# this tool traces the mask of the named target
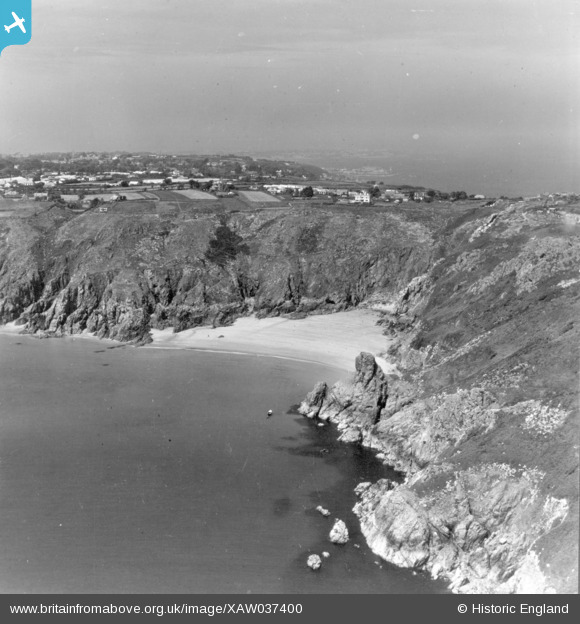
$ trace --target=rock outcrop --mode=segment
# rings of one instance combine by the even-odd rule
[[[540,199],[515,203],[497,202],[490,208],[462,215],[439,231],[439,253],[428,272],[414,277],[385,308],[383,326],[392,343],[388,354],[399,370],[385,379],[366,353],[357,359],[357,376],[352,386],[318,384],[299,408],[303,415],[336,423],[341,440],[358,442],[377,451],[377,457],[406,475],[401,485],[387,480],[358,485],[355,511],[368,544],[376,554],[401,567],[426,570],[436,577],[446,578],[454,591],[470,593],[525,593],[578,592],[578,457],[576,441],[578,424],[578,357],[580,298],[580,223],[566,215],[580,214],[580,204],[574,196],[562,204]]]
[[[355,307],[373,296],[389,297],[416,275],[425,272],[431,259],[433,227],[412,214],[405,218],[391,213],[360,215],[344,209],[296,209],[247,212],[227,211],[227,200],[217,200],[213,211],[199,210],[195,203],[179,208],[164,204],[129,202],[116,204],[107,214],[91,211],[78,215],[57,206],[31,217],[2,219],[0,226],[0,319],[2,323],[17,321],[26,331],[61,335],[88,332],[122,341],[147,341],[150,330],[172,327],[176,332],[201,325],[228,325],[240,316],[255,314],[259,317],[291,314],[298,317],[313,313],[329,313]]]
[[[147,342],[153,328],[181,330],[202,325],[227,325],[242,315],[272,316],[329,313],[365,304],[383,312],[382,326],[391,343],[387,356],[398,366],[396,374],[385,375],[369,353],[358,356],[353,382],[330,386],[320,382],[299,408],[309,418],[336,424],[342,441],[364,444],[407,476],[404,483],[360,484],[357,511],[365,537],[375,552],[399,565],[429,570],[433,575],[447,578],[456,591],[577,591],[578,499],[578,346],[580,335],[580,204],[577,197],[559,196],[481,206],[475,203],[355,210],[336,208],[236,211],[220,200],[210,209],[123,201],[106,213],[75,214],[56,206],[30,217],[0,219],[0,323],[16,322],[24,331],[44,336],[89,332],[122,341]]]
[[[349,540],[349,533],[345,523],[341,519],[336,519],[334,524],[329,534],[329,540],[335,544],[342,545],[346,544]]]
[[[355,360],[355,372],[353,384],[347,386],[342,383],[337,383],[330,389],[325,382],[318,383],[313,390],[299,406],[298,411],[309,418],[317,418],[324,421],[329,420],[337,424],[341,432],[341,440],[347,442],[357,442],[361,440],[364,432],[370,429],[379,422],[387,399],[387,380],[372,354],[362,352]]]
[[[307,566],[313,570],[316,571],[320,569],[322,565],[322,561],[319,555],[313,554],[307,557]]]

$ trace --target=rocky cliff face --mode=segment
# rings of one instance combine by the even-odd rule
[[[430,270],[411,280],[385,308],[384,325],[393,342],[389,353],[399,371],[385,379],[370,356],[362,354],[357,361],[357,375],[351,387],[318,385],[301,406],[303,414],[337,423],[342,440],[357,441],[376,450],[379,458],[407,474],[401,486],[384,480],[357,488],[361,499],[354,509],[370,547],[379,555],[399,566],[429,570],[434,577],[446,577],[456,592],[577,592],[578,498],[578,327],[580,292],[580,206],[575,198],[499,203],[487,209],[464,214],[438,231],[439,254]]]
[[[329,312],[355,307],[373,295],[392,296],[404,284],[427,269],[431,260],[434,226],[413,215],[405,218],[393,211],[375,212],[349,209],[296,209],[229,213],[219,204],[212,212],[190,208],[170,211],[165,205],[141,210],[137,202],[120,203],[108,213],[88,212],[77,216],[57,206],[26,219],[3,219],[0,223],[0,322],[17,321],[27,331],[63,335],[87,330],[100,336],[125,341],[147,341],[150,329],[172,327],[177,331],[205,324],[224,326],[240,316],[255,313],[259,316]]]
[[[578,493],[577,401],[580,280],[580,206],[576,200],[544,198],[520,203],[499,202],[489,207],[428,206],[390,209],[299,209],[229,212],[218,201],[214,210],[126,202],[105,213],[88,212],[78,216],[56,206],[29,218],[0,219],[0,322],[17,321],[25,331],[61,335],[86,331],[123,341],[147,341],[150,329],[172,327],[177,331],[203,324],[225,325],[241,315],[299,315],[337,311],[365,303],[384,311],[383,325],[392,342],[390,357],[398,365],[398,374],[385,376],[368,353],[358,356],[353,384],[332,387],[321,382],[300,408],[308,416],[336,422],[343,440],[369,445],[386,462],[408,475],[402,486],[383,481],[359,488],[360,501],[356,508],[365,536],[375,552],[398,565],[421,568],[448,579],[457,591],[577,591]]]

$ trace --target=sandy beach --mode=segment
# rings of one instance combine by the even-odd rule
[[[353,310],[327,315],[317,315],[298,320],[278,317],[262,319],[251,317],[238,319],[232,326],[215,328],[203,327],[188,330],[175,334],[171,329],[151,331],[153,342],[145,348],[186,348],[213,351],[270,356],[321,363],[350,372],[355,371],[355,358],[362,350],[372,353],[385,372],[392,368],[380,355],[388,349],[389,341],[382,333],[382,328],[376,324],[380,314],[370,310]]]
[[[373,353],[384,372],[393,372],[393,366],[380,356],[389,348],[389,341],[382,333],[382,328],[376,324],[380,315],[375,311],[360,309],[326,315],[317,315],[298,320],[279,317],[260,319],[253,317],[240,318],[230,327],[200,327],[176,333],[170,328],[163,330],[151,329],[153,342],[143,348],[191,349],[240,354],[274,357],[320,363],[338,368],[347,372],[355,372],[355,357],[362,351]],[[13,322],[0,327],[0,333],[17,335],[23,330]],[[85,332],[70,338],[98,339],[93,335]]]

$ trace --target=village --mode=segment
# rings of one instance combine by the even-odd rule
[[[107,205],[114,202],[149,199],[156,200],[197,200],[239,196],[253,202],[274,203],[304,200],[327,204],[367,205],[384,203],[429,202],[436,200],[486,199],[483,195],[468,195],[463,191],[448,193],[420,187],[390,185],[372,180],[361,182],[334,178],[324,170],[317,167],[292,162],[255,159],[245,156],[214,156],[210,157],[167,155],[120,155],[82,153],[78,155],[44,155],[5,159],[4,168],[0,169],[0,198],[16,202],[20,200],[51,201],[67,205],[76,211],[97,207],[106,212]],[[170,197],[169,192],[177,193]]]

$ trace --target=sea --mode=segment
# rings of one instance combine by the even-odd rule
[[[41,339],[13,334],[0,334],[0,593],[297,594],[445,593],[445,586],[423,574],[395,568],[374,555],[365,544],[352,509],[356,501],[353,489],[358,482],[397,476],[366,451],[337,442],[333,426],[320,427],[297,414],[295,407],[318,380],[336,381],[345,374],[327,366],[271,357],[130,346],[84,338]],[[327,536],[336,517],[346,521],[351,539],[345,546],[332,545]],[[327,553],[321,569],[314,572],[305,565],[308,555]],[[332,512],[327,519],[315,510],[319,504]]]

